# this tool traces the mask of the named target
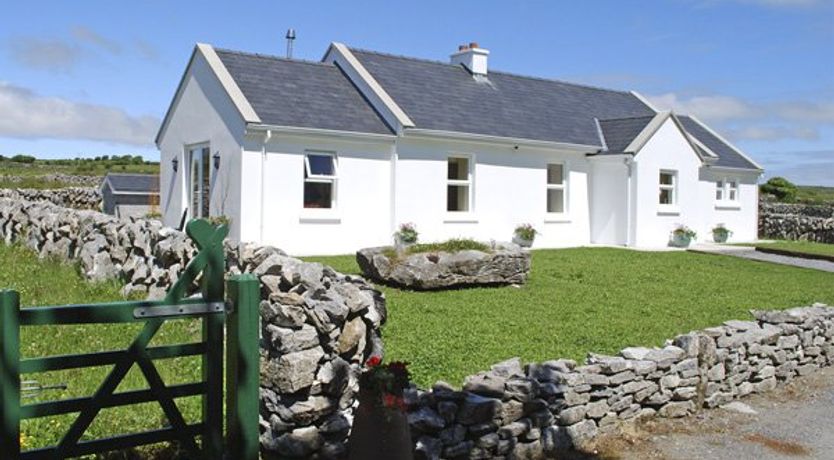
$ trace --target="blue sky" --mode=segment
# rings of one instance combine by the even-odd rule
[[[491,51],[489,67],[511,72],[639,91],[659,106],[699,116],[766,167],[769,175],[782,174],[799,183],[834,186],[834,0],[772,0],[528,1],[313,2],[299,1],[75,1],[8,2],[0,19],[0,154],[26,153],[44,157],[67,157],[130,153],[159,158],[152,141],[195,42],[205,42],[220,47],[283,55],[286,28],[296,28],[295,57],[319,60],[332,40],[357,47],[445,61],[458,44],[476,41]]]

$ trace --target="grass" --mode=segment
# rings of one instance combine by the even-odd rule
[[[828,203],[830,204],[834,203],[834,187],[812,186],[798,186],[797,197],[797,201],[805,203],[820,204]]]
[[[140,158],[115,157],[106,159],[74,159],[52,160],[36,160],[31,163],[23,163],[0,158],[0,188],[34,188],[39,189],[62,188],[74,185],[55,180],[45,181],[41,176],[60,173],[69,175],[84,176],[104,176],[109,172],[126,173],[159,174],[159,163],[140,161]],[[4,176],[16,176],[22,178],[18,183],[4,178]]]
[[[452,253],[467,250],[474,250],[487,252],[491,251],[491,247],[487,244],[470,239],[464,238],[453,238],[442,242],[426,243],[418,243],[407,247],[404,254],[414,254],[436,252],[450,252]],[[386,256],[392,259],[399,257],[394,248],[389,248],[385,253]]]
[[[804,241],[797,241],[781,240],[769,243],[739,244],[745,246],[752,246],[761,247],[784,250],[802,253],[825,255],[834,257],[834,244],[830,244]]]
[[[113,282],[92,284],[85,281],[73,266],[53,261],[43,261],[25,247],[0,245],[0,287],[16,289],[20,292],[22,306],[101,302],[124,300],[119,292],[120,284]],[[25,358],[110,350],[125,348],[137,333],[141,324],[123,325],[38,326],[21,328],[21,356]],[[129,407],[106,409],[101,412],[82,439],[87,439],[162,427],[164,416],[157,403],[148,403]],[[95,391],[109,371],[109,367],[92,368],[24,375],[21,380],[35,380],[44,385],[67,383],[67,390],[46,391],[35,398],[26,398],[23,403],[88,396]],[[28,449],[56,444],[75,418],[75,413],[62,416],[26,420],[22,424],[23,438]],[[167,385],[200,381],[199,356],[156,361],[157,366]],[[196,320],[167,322],[154,339],[152,345],[196,342],[200,340],[200,325]],[[176,400],[187,421],[191,423],[198,421],[200,416],[200,398],[192,397]],[[116,391],[148,388],[144,378],[135,366]],[[142,453],[159,452],[158,448],[145,448]],[[107,458],[132,458],[127,456]]]
[[[834,304],[834,274],[728,257],[681,252],[647,252],[602,248],[578,248],[573,249],[533,251],[533,270],[528,284],[522,287],[482,288],[434,292],[417,292],[381,287],[388,299],[389,320],[383,331],[387,359],[409,361],[416,383],[426,387],[440,379],[456,384],[462,383],[463,377],[486,369],[493,363],[516,356],[527,362],[561,358],[584,359],[586,352],[612,353],[631,345],[658,345],[677,334],[715,325],[730,319],[749,319],[748,309],[779,309],[819,302]],[[325,263],[344,273],[359,273],[353,256],[305,258]]]

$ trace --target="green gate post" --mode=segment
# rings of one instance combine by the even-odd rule
[[[16,291],[4,290],[0,292],[0,360],[0,401],[2,401],[2,413],[0,420],[0,455],[11,460],[17,460],[20,455],[20,379],[19,368],[20,364],[19,343],[19,316],[20,310],[19,295]]]
[[[210,314],[203,317],[203,340],[208,347],[203,359],[203,378],[207,385],[207,391],[203,399],[203,421],[205,425],[203,444],[205,458],[220,460],[223,456],[223,384],[224,330],[225,314]],[[225,298],[224,289],[225,255],[222,241],[227,231],[225,226],[200,226],[191,222],[189,226],[189,234],[197,241],[208,242],[212,245],[201,248],[207,255],[207,263],[204,270],[201,288],[203,299],[208,302],[223,302]]]
[[[259,326],[260,282],[253,274],[244,274],[231,277],[228,283],[228,292],[231,298],[233,310],[227,321],[227,411],[228,449],[229,457],[242,460],[257,460],[259,452]]]

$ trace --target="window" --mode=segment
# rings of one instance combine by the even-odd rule
[[[566,209],[566,198],[565,187],[566,185],[564,164],[547,164],[547,195],[546,204],[548,213],[565,213]]]
[[[447,211],[454,212],[466,212],[470,211],[471,196],[471,162],[469,157],[449,157],[447,163]]]
[[[736,179],[720,179],[716,181],[716,201],[723,202],[733,202],[738,201],[738,195],[739,191],[738,182]]]
[[[727,183],[728,191],[727,195],[729,201],[737,201],[738,197],[738,182],[735,180],[728,180]]]
[[[335,193],[337,174],[335,154],[329,153],[325,153],[317,152],[305,154],[304,163],[304,208],[321,209],[331,209],[335,207]]]
[[[661,170],[659,177],[659,204],[664,205],[675,205],[677,202],[677,182],[676,178],[677,174],[675,171],[671,171]]]
[[[211,177],[210,156],[210,149],[207,145],[206,146],[193,147],[188,150],[189,154],[189,183],[188,187],[190,198],[190,209],[189,211],[191,218],[204,218],[210,216],[210,181]]]

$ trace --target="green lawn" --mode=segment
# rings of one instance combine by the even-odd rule
[[[809,304],[816,301],[834,304],[834,274],[727,257],[680,252],[640,252],[621,249],[578,248],[573,249],[533,251],[533,271],[529,283],[523,287],[484,288],[437,292],[413,292],[383,287],[388,299],[389,319],[383,334],[388,359],[409,361],[417,384],[427,386],[440,379],[459,385],[464,376],[478,372],[503,359],[519,356],[526,362],[561,358],[584,359],[586,352],[613,353],[629,345],[662,345],[663,340],[694,329],[717,325],[728,319],[749,319],[748,309],[777,309]],[[326,263],[345,273],[359,273],[353,256],[305,258]]]
[[[765,243],[743,244],[746,246],[751,246],[762,247],[804,253],[825,255],[834,257],[834,244],[819,243],[804,241],[791,241],[785,240],[783,241],[777,241],[770,243]]]
[[[0,288],[12,288],[20,291],[23,306],[115,301],[123,300],[117,283],[89,284],[81,277],[73,266],[47,261],[39,261],[33,253],[23,247],[10,247],[0,244]],[[23,327],[21,335],[21,351],[24,358],[118,349],[126,347],[138,331],[141,324],[131,325],[56,326]],[[123,408],[104,409],[82,439],[161,427],[164,415],[156,402]],[[67,391],[48,391],[33,399],[27,398],[24,403],[53,399],[90,396],[109,371],[109,366],[87,369],[24,375],[22,380],[35,379],[44,385],[64,383],[68,385]],[[40,447],[56,443],[75,418],[75,414],[24,421],[22,427],[27,448]],[[198,357],[155,361],[167,384],[200,381],[200,362]],[[199,325],[196,321],[178,321],[164,326],[153,341],[153,345],[193,342],[200,340]],[[177,400],[188,422],[197,421],[200,415],[200,400],[193,397]],[[144,378],[135,366],[117,391],[147,388]]]

